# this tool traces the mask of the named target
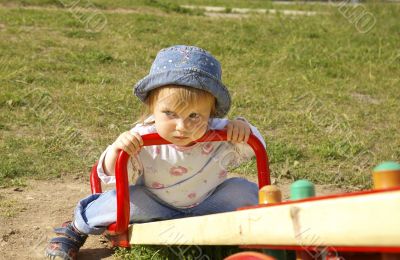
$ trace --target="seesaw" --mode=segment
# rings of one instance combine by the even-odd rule
[[[270,185],[270,174],[267,154],[261,142],[253,134],[248,142],[255,152],[257,163],[260,205],[245,207],[236,211],[202,216],[129,225],[129,188],[127,170],[128,154],[121,151],[116,163],[117,214],[115,223],[108,226],[108,233],[119,236],[112,240],[115,246],[126,247],[133,245],[235,245],[247,248],[263,248],[276,257],[271,259],[331,259],[400,259],[400,165],[393,163],[377,167],[374,173],[374,190],[319,197],[314,197],[313,185],[303,180],[292,185],[291,200],[282,202],[280,192],[276,187]],[[227,138],[225,131],[209,131],[199,142],[223,141]],[[144,146],[169,144],[156,134],[143,135]],[[90,178],[92,193],[102,192],[100,182],[94,165]],[[228,259],[265,259],[262,255],[253,253],[242,253],[237,256],[232,256]],[[296,250],[296,258],[292,258],[287,254],[282,254],[283,250]]]

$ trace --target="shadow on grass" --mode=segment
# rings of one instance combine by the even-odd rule
[[[112,256],[114,252],[114,250],[107,248],[96,248],[94,249],[81,249],[79,252],[79,259],[86,260],[96,260],[101,259]]]

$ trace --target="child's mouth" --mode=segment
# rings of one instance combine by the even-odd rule
[[[181,140],[187,139],[189,137],[179,136],[174,136],[174,138]]]

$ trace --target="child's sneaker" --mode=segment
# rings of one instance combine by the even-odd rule
[[[71,221],[62,224],[61,228],[55,228],[54,231],[58,236],[50,240],[45,252],[46,257],[53,259],[76,260],[79,249],[84,243],[86,241],[87,235],[81,233],[73,227]]]

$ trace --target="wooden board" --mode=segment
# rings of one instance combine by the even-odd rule
[[[400,189],[395,191],[381,192],[352,196],[341,197],[263,207],[211,215],[130,225],[130,244],[194,245],[284,245],[307,246],[363,246],[386,247],[400,247]]]

